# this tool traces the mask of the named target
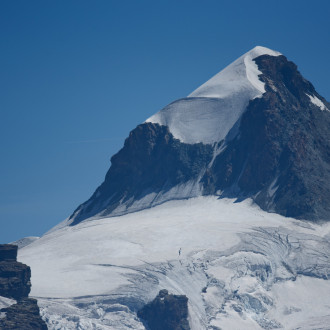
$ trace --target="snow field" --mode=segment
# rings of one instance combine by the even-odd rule
[[[152,208],[118,217],[86,221],[73,227],[65,226],[49,233],[19,251],[18,259],[32,267],[32,296],[37,297],[43,316],[51,329],[67,328],[104,329],[145,329],[136,315],[136,311],[155,297],[160,289],[166,289],[175,294],[185,294],[189,300],[189,318],[192,329],[208,329],[212,326],[224,329],[270,329],[276,327],[293,329],[302,324],[310,324],[310,330],[317,323],[320,329],[326,324],[330,307],[330,299],[327,294],[330,285],[326,279],[330,272],[330,263],[327,256],[330,252],[330,224],[316,225],[264,212],[247,200],[240,203],[212,196],[173,201]]]

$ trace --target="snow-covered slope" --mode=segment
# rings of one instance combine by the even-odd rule
[[[209,144],[223,140],[239,119],[245,110],[250,100],[260,96],[265,92],[264,83],[257,78],[261,73],[253,59],[261,55],[280,56],[280,53],[264,47],[257,46],[239,58],[190,94],[187,98],[176,101],[172,103],[145,121],[167,126],[172,134],[181,141],[187,143],[196,143],[201,142]]]
[[[63,227],[53,231],[27,246],[19,250],[19,260],[32,267],[32,296],[37,297],[43,317],[47,320],[49,329],[145,329],[136,315],[137,310],[155,297],[160,289],[167,289],[170,293],[185,294],[189,300],[189,320],[192,329],[269,329],[274,328],[297,329],[303,325],[303,329],[326,329],[329,323],[330,283],[327,279],[330,274],[329,252],[330,224],[315,225],[267,213],[252,205],[250,199],[238,204],[229,199],[219,199],[213,196],[174,201],[135,213],[94,221],[86,221],[71,227]]]
[[[10,243],[10,244],[17,245],[19,250],[21,248],[22,248],[26,246],[39,239],[39,237],[35,236],[28,236],[30,237],[25,237],[18,240]]]

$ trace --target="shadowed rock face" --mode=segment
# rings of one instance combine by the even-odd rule
[[[93,215],[105,216],[110,215],[120,205],[124,205],[123,211],[133,203],[152,193],[156,195],[168,191],[172,188],[190,182],[202,185],[198,194],[209,195],[217,195],[242,199],[251,197],[264,210],[295,218],[316,221],[330,219],[330,111],[323,110],[312,102],[310,97],[317,97],[329,110],[330,104],[316,92],[312,84],[302,77],[295,64],[287,60],[285,56],[276,56],[262,55],[254,60],[262,73],[259,77],[265,84],[265,92],[262,96],[251,101],[242,117],[225,139],[214,146],[202,144],[185,144],[174,138],[166,126],[150,123],[140,125],[130,133],[122,150],[111,158],[112,164],[103,183],[88,201],[79,206],[71,217],[73,225]],[[174,198],[196,197],[183,189]],[[156,203],[151,199],[149,203],[142,205],[140,209],[152,206]],[[215,147],[224,150],[213,159]]]
[[[0,318],[0,329],[5,329],[9,330],[14,329],[37,329],[44,330],[48,328],[45,323],[41,318],[39,314],[39,308],[35,299],[28,298],[28,294],[30,293],[31,285],[30,281],[31,273],[30,267],[16,261],[17,253],[17,245],[1,244],[0,247],[0,296],[15,299],[17,303],[6,308],[0,309],[0,313],[5,313],[4,317]]]
[[[30,281],[31,273],[30,267],[16,261],[17,251],[17,246],[7,244],[9,245],[0,245],[0,296],[17,299],[28,297],[29,292],[30,294],[31,285]]]
[[[46,330],[47,326],[41,318],[39,314],[39,308],[37,304],[37,300],[30,298],[24,298],[17,303],[7,308],[3,308],[0,312],[5,312],[6,314],[5,318],[0,319],[0,329],[19,329],[34,330],[38,329],[42,330]]]
[[[0,244],[0,261],[16,261],[17,255],[17,248],[15,245],[7,244]]]
[[[70,218],[74,218],[72,225],[76,224],[88,217],[92,216],[102,211],[103,216],[110,214],[119,204],[128,202],[129,207],[129,200],[138,200],[142,198],[147,194],[153,193],[157,194],[161,191],[167,191],[176,185],[183,184],[191,180],[197,180],[201,172],[212,159],[213,149],[211,145],[197,144],[185,144],[174,138],[167,127],[151,123],[145,123],[140,125],[132,131],[126,140],[123,148],[115,155],[111,159],[112,164],[102,184],[88,201],[80,206],[78,208]]]
[[[151,302],[146,305],[137,313],[139,317],[147,322],[148,327],[152,330],[189,330],[190,328],[187,318],[188,316],[188,298],[183,295],[176,295],[168,294],[168,290],[161,290],[156,298]]]
[[[330,130],[330,111],[323,110],[311,103],[308,95],[315,95],[330,109],[329,103],[318,94],[312,85],[300,75],[295,64],[289,61],[283,56],[275,57],[264,55],[256,59],[259,68],[263,73],[259,78],[266,83],[266,92],[262,98],[251,101],[241,120],[240,127],[240,134],[233,140],[229,142],[225,151],[218,156],[204,178],[205,191],[212,194],[219,190],[224,190],[233,197],[252,197],[258,205],[267,211],[273,211],[282,215],[297,218],[313,220],[322,220],[329,219],[330,213]]]

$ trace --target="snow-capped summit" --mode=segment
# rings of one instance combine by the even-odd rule
[[[297,218],[313,220],[327,220],[330,215],[330,168],[329,149],[330,105],[298,71],[296,65],[278,52],[259,46],[243,55],[188,96],[172,103],[134,129],[126,140],[123,148],[111,158],[111,165],[104,182],[88,201],[78,207],[67,223],[74,225],[85,219],[120,215],[152,207],[170,200],[188,198],[206,195],[228,196],[243,199],[250,197],[265,210]]]
[[[188,97],[201,97],[224,98],[230,97],[233,94],[237,94],[241,92],[245,89],[251,90],[251,95],[253,95],[252,91],[254,87],[255,98],[265,92],[264,83],[260,81],[258,75],[262,74],[261,73],[253,59],[263,55],[277,56],[282,55],[281,53],[262,46],[256,46],[256,47],[247,52],[210,79],[191,93]]]
[[[187,97],[174,102],[146,120],[146,122],[156,123],[167,126],[174,137],[185,143],[213,143],[223,140],[240,118],[247,107],[249,102],[265,93],[264,83],[258,78],[261,73],[254,59],[262,55],[278,56],[282,54],[264,47],[257,46],[239,58],[209,80],[198,88]]]

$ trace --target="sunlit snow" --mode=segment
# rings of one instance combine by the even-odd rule
[[[330,224],[316,225],[264,212],[247,200],[240,203],[212,196],[173,201],[152,208],[118,217],[107,218],[95,221],[86,221],[72,227],[65,226],[49,233],[19,251],[18,259],[32,267],[32,296],[37,297],[43,317],[47,320],[50,329],[68,328],[129,329],[145,329],[135,312],[155,297],[160,289],[167,289],[170,293],[185,294],[189,300],[189,318],[192,329],[208,329],[212,326],[224,329],[268,329],[276,327],[295,329],[303,324],[305,329],[324,328],[324,324],[329,324],[330,304],[330,283],[327,279],[330,274],[330,262],[328,257],[330,253]]]
[[[201,142],[209,144],[223,140],[238,121],[245,110],[250,100],[260,96],[265,92],[264,83],[260,81],[258,77],[261,73],[253,59],[259,56],[264,55],[278,56],[281,53],[262,47],[258,46],[239,58],[205,83],[198,88],[186,98],[175,101],[145,121],[168,126],[171,133],[177,138],[186,143],[196,143]]]
[[[10,243],[10,244],[17,245],[19,250],[21,248],[22,248],[30,244],[40,238],[36,236],[28,236],[30,237],[25,237],[16,241]]]

